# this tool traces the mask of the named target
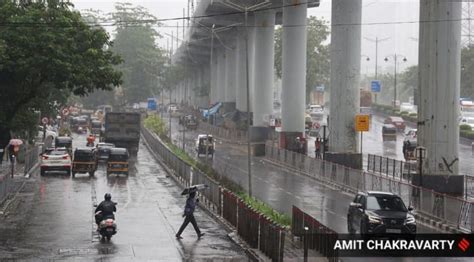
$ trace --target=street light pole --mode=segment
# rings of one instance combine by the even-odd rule
[[[396,107],[397,95],[397,72],[398,56],[403,56],[403,62],[406,62],[407,60],[405,56],[398,54],[394,53],[391,57],[393,57],[394,61],[394,88],[393,103],[393,107]],[[388,57],[387,56],[384,60],[387,62],[388,61]]]
[[[378,80],[378,43],[381,42],[385,41],[391,38],[389,37],[388,37],[380,39],[377,37],[374,39],[369,38],[367,37],[363,37],[367,40],[373,42],[375,42],[375,69],[374,74],[375,72],[375,79],[373,80]],[[374,102],[376,105],[377,101],[377,93],[375,93],[374,96]]]

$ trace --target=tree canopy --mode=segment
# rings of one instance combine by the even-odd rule
[[[157,20],[145,8],[127,3],[117,3],[111,17],[117,23],[116,33],[112,50],[124,58],[124,63],[117,67],[124,75],[124,82],[122,87],[124,94],[123,98],[125,103],[134,103],[146,100],[149,97],[159,93],[158,84],[158,77],[163,74],[163,66],[166,61],[164,51],[157,47],[155,41],[162,36],[152,27],[157,23],[138,23],[135,21]]]
[[[121,85],[121,74],[113,67],[121,63],[120,57],[112,53],[109,49],[111,45],[108,34],[101,28],[92,28],[84,22],[79,12],[72,10],[72,5],[68,2],[51,0],[49,1],[4,1],[0,2],[0,32],[0,121],[2,128],[8,131],[15,128],[22,129],[33,126],[35,121],[31,122],[31,116],[35,110],[41,110],[42,114],[66,102],[68,97],[71,93],[83,96],[95,90],[109,90],[114,86]],[[18,123],[24,116],[30,116],[29,121]]]
[[[306,98],[309,99],[309,94],[316,86],[323,85],[327,87],[329,86],[330,71],[329,48],[327,41],[330,33],[328,23],[313,16],[309,16],[307,23],[307,51],[306,58],[307,56],[306,89]],[[278,78],[282,76],[282,37],[283,27],[278,27],[275,32],[275,67]]]
[[[461,51],[461,97],[468,97],[474,99],[474,46],[466,46]]]

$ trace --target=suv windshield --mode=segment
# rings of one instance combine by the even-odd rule
[[[394,211],[408,212],[401,198],[397,196],[387,195],[380,195],[378,196],[367,196],[366,209],[369,210]]]

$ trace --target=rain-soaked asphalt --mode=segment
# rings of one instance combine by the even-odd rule
[[[174,236],[181,223],[185,198],[180,195],[181,190],[149,153],[148,149],[141,143],[137,157],[132,162],[130,176],[106,175],[102,165],[92,178],[85,174],[77,174],[75,179],[61,174],[48,174],[42,177],[36,176],[30,179],[9,209],[10,215],[0,217],[0,260],[8,258],[36,260],[37,259],[71,259],[89,261],[141,261],[145,260],[166,261],[181,261],[185,260],[202,261],[224,260],[229,261],[247,261],[244,251],[228,238],[226,230],[206,213],[198,208],[195,214],[200,228],[206,235],[199,241],[191,225],[184,231],[182,241],[177,241]],[[113,201],[118,202],[116,218],[119,232],[109,242],[102,242],[95,231],[93,220],[93,204],[101,201],[105,192],[111,192]],[[74,146],[85,146],[85,136],[74,136]]]
[[[291,215],[293,204],[319,220],[324,224],[340,233],[347,233],[347,212],[349,204],[353,199],[353,195],[327,187],[312,179],[281,168],[263,160],[259,157],[254,157],[252,161],[252,185],[254,196],[263,201],[269,204],[275,209],[281,212]],[[220,171],[224,170],[224,174],[247,190],[248,186],[247,159],[247,155],[246,146],[234,145],[217,140],[216,151],[213,161],[210,157],[208,161],[212,161],[213,166]],[[187,151],[197,158],[194,149],[194,141],[199,131],[186,130],[186,137]],[[183,128],[178,125],[176,120],[173,118],[172,131],[174,140],[180,145],[182,145],[182,133],[177,132]],[[436,229],[424,226],[420,224],[418,227],[418,232],[423,233],[430,233],[439,232]],[[199,158],[203,161],[203,157]]]

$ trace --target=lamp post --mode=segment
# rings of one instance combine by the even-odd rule
[[[380,39],[377,37],[374,39],[366,37],[363,37],[367,40],[375,43],[375,69],[374,74],[375,74],[374,78],[376,78],[373,80],[379,80],[377,79],[378,77],[378,43],[381,42],[385,41],[391,38],[389,37],[388,37]],[[374,100],[376,100],[373,102],[377,103],[377,95],[375,92]]]
[[[387,62],[389,61],[389,57],[391,57],[394,61],[394,93],[393,98],[394,96],[393,102],[393,106],[395,107],[398,105],[396,104],[397,98],[397,67],[398,59],[399,57],[403,57],[402,61],[405,62],[407,61],[406,57],[404,55],[396,54],[395,52],[395,54],[385,57],[384,61]]]
[[[361,58],[365,58],[365,59],[367,62],[370,61],[370,57],[366,55],[362,54],[361,57]],[[368,70],[366,66],[366,75],[368,75]]]

